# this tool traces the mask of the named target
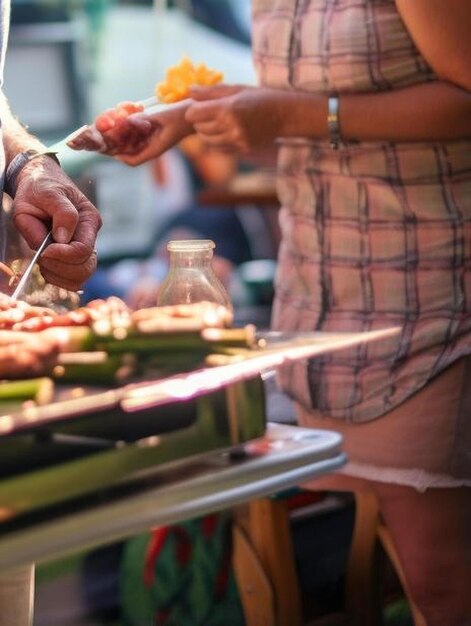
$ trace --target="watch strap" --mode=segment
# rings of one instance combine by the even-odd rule
[[[16,182],[18,176],[26,164],[37,157],[46,156],[53,159],[60,167],[60,162],[57,156],[57,153],[53,151],[40,151],[33,149],[28,149],[28,150],[18,153],[11,161],[7,167],[5,174],[4,190],[13,198],[16,192]]]

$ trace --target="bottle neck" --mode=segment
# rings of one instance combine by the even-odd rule
[[[169,254],[169,264],[172,269],[177,268],[210,268],[213,255],[212,249],[208,251],[202,251],[197,254],[193,252],[175,251],[171,251]]]

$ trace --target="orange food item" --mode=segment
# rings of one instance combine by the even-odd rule
[[[188,97],[190,88],[194,86],[210,86],[215,85],[222,81],[223,77],[222,73],[208,68],[204,63],[196,65],[188,58],[185,56],[179,64],[169,68],[166,73],[165,80],[157,84],[155,88],[155,95],[162,103],[170,103],[179,101]]]

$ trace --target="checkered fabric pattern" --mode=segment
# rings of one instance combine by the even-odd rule
[[[327,144],[298,139],[279,141],[278,181],[282,243],[280,247],[273,320],[274,327],[286,330],[364,331],[398,325],[403,330],[398,338],[366,345],[286,368],[280,376],[282,387],[305,406],[348,421],[364,422],[381,415],[402,402],[459,357],[471,352],[471,141],[430,144],[345,143],[335,152]],[[394,0],[254,0],[254,58],[262,84],[318,92],[374,91],[398,88],[435,79],[432,72],[419,54],[396,11]]]

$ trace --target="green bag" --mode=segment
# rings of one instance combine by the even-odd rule
[[[227,513],[221,513],[171,526],[159,527],[152,532],[137,536],[128,541],[124,548],[120,578],[121,600],[124,622],[128,626],[244,626],[244,619],[232,567],[231,515]]]

